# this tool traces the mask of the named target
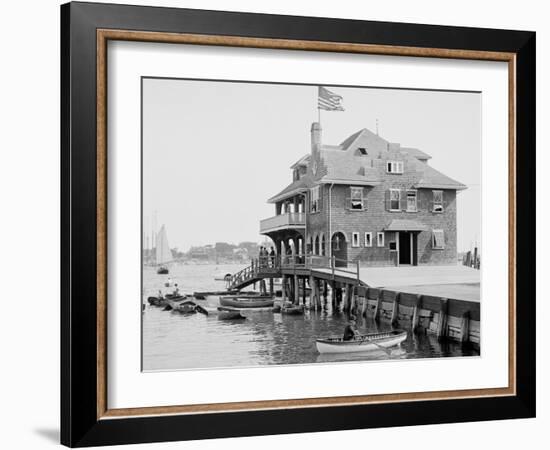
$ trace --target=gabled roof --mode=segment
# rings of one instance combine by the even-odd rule
[[[343,141],[339,146],[343,148],[341,149],[347,150],[357,139],[364,131],[369,131],[365,128],[364,128],[351,135]]]
[[[446,189],[461,190],[467,189],[467,186],[447,176],[428,165],[419,161],[417,162],[423,166],[423,173],[419,181],[415,185],[416,189],[417,188]]]
[[[301,158],[290,167],[292,169],[294,169],[299,166],[307,166],[310,160],[311,155],[308,153]]]
[[[370,185],[373,186],[381,183],[377,170],[371,167],[359,157],[349,152],[334,150],[328,150],[323,148],[320,155],[327,172],[318,180],[321,183],[350,184]]]
[[[317,184],[337,184],[375,186],[381,184],[387,177],[383,162],[391,157],[406,161],[407,172],[412,176],[408,180],[414,188],[464,190],[467,186],[447,176],[425,163],[431,156],[419,149],[402,147],[397,144],[392,144],[369,130],[365,128],[352,134],[339,145],[320,145],[318,156],[306,154],[290,167],[293,169],[304,166],[308,167],[307,173],[267,201],[274,203],[296,195],[303,192]],[[319,159],[317,170],[314,175],[310,167],[314,157]],[[355,155],[356,149],[365,147],[368,153],[364,156]]]
[[[299,179],[293,182],[280,192],[274,196],[268,199],[268,203],[275,203],[277,202],[293,196],[299,193],[307,190],[313,183],[308,175],[305,175]]]
[[[427,160],[432,158],[430,155],[418,149],[414,148],[407,148],[401,147],[401,151],[406,153],[420,160]]]

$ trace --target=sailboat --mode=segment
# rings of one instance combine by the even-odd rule
[[[169,270],[166,264],[172,260],[172,254],[168,242],[166,230],[163,224],[160,230],[157,235],[155,261],[158,266],[157,273],[160,274],[168,274]]]

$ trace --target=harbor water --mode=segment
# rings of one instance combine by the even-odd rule
[[[156,295],[160,289],[164,294],[172,291],[163,285],[170,277],[184,295],[198,291],[225,290],[225,282],[214,278],[243,269],[245,265],[171,265],[169,275],[158,275],[153,267],[143,267],[143,302],[146,306],[142,315],[142,365],[144,371],[242,367],[282,364],[300,364],[395,359],[479,356],[479,351],[471,347],[465,347],[458,343],[446,341],[440,342],[435,336],[409,333],[406,341],[396,348],[388,351],[379,350],[353,354],[318,354],[314,339],[341,334],[348,321],[348,314],[330,311],[330,297],[327,311],[306,311],[304,315],[296,316],[270,312],[245,312],[246,320],[229,321],[219,320],[217,316],[199,314],[185,315],[147,304],[147,297]],[[357,317],[357,327],[361,333],[390,330],[392,326]],[[197,304],[215,307],[219,305],[219,297],[210,296],[203,300],[196,300]]]

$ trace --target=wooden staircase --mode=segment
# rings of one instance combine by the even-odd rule
[[[276,278],[281,277],[279,265],[276,259],[271,257],[260,257],[251,261],[251,265],[232,275],[227,284],[228,290],[240,290],[265,278]]]

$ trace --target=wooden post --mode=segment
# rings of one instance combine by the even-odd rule
[[[318,297],[317,284],[317,283],[315,279],[312,275],[310,275],[309,280],[309,282],[311,290],[309,302],[310,304],[310,308],[313,309],[317,310]]]
[[[343,301],[342,310],[345,312],[347,312],[349,308],[348,299],[348,284],[345,284],[342,290],[343,291],[342,295],[343,297]]]
[[[462,318],[461,331],[461,342],[464,343],[468,341],[469,337],[469,327],[470,315],[469,311],[466,311],[463,316]]]
[[[448,306],[446,298],[442,298],[440,299],[440,303],[439,320],[437,326],[437,336],[439,339],[444,337],[446,333],[447,311]]]
[[[270,278],[269,281],[269,288],[270,296],[273,296],[274,294],[274,283],[273,278]]]
[[[299,291],[300,287],[299,286],[299,279],[298,275],[295,274],[294,277],[294,288],[293,303],[295,304],[299,304],[299,298],[300,300]]]
[[[282,278],[282,302],[283,306],[286,301],[287,294],[286,283],[286,275],[283,275]]]
[[[326,307],[328,299],[328,284],[326,280],[324,280],[323,283],[323,301],[325,309],[326,309]]]
[[[421,295],[417,295],[416,298],[416,302],[414,306],[411,327],[412,331],[415,332],[418,326],[418,319],[419,321],[418,312],[419,307],[420,309],[421,301]]]
[[[399,298],[400,294],[398,292],[393,303],[393,307],[391,319],[391,323],[392,325],[397,321],[397,317],[399,306]]]
[[[302,297],[302,304],[305,305],[306,301],[306,277],[302,277],[302,284],[303,288]]]

